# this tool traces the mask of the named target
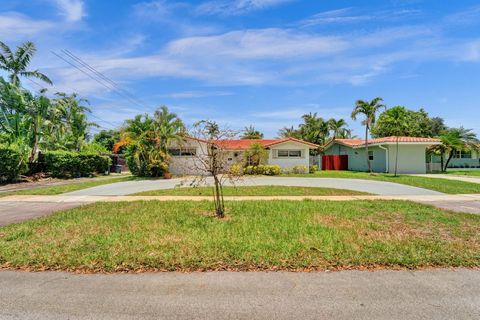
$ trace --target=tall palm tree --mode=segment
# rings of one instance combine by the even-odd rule
[[[168,150],[168,146],[173,139],[180,142],[184,136],[185,131],[185,127],[182,120],[178,117],[176,113],[171,113],[166,106],[162,106],[154,112],[154,130],[156,135],[159,140],[160,150],[166,154],[167,154]]]
[[[2,69],[9,73],[9,79],[12,84],[16,86],[20,86],[20,76],[28,78],[37,78],[51,85],[52,81],[45,75],[37,70],[31,71],[27,70],[30,62],[36,51],[35,45],[31,42],[26,42],[16,48],[18,49],[14,52],[4,43],[0,41],[0,69]]]
[[[328,120],[329,131],[330,129],[332,132],[333,137],[338,138],[340,138],[341,134],[343,133],[345,128],[347,125],[346,121],[343,119],[339,119],[337,120],[333,118],[332,118]]]
[[[329,133],[329,128],[328,121],[326,121],[322,118],[317,116],[317,113],[310,113],[302,116],[304,123],[299,126],[299,132],[302,139],[316,144],[323,145],[328,137]]]
[[[300,136],[299,131],[292,126],[290,127],[284,127],[281,129],[280,129],[278,133],[279,137],[284,138],[288,138],[292,137],[295,138],[299,138]]]
[[[366,118],[362,122],[363,125],[365,125],[365,150],[368,167],[369,172],[372,172],[371,166],[371,162],[369,157],[368,144],[368,137],[369,131],[371,127],[375,122],[377,113],[381,108],[385,108],[385,105],[382,104],[383,98],[378,97],[369,102],[362,100],[356,100],[355,107],[351,114],[351,119],[356,120],[358,115],[362,114]]]
[[[242,139],[262,139],[264,136],[265,135],[261,132],[255,129],[253,125],[248,126],[250,127],[245,127],[245,128],[242,135],[241,136]]]

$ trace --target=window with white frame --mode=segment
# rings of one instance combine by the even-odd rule
[[[454,153],[453,157],[459,159],[468,159],[472,158],[472,152],[470,151],[454,151]]]
[[[368,151],[368,156],[370,161],[373,161],[374,159],[374,151]]]
[[[302,150],[285,150],[281,149],[283,150],[277,150],[277,157],[280,158],[301,158],[302,156]]]
[[[195,156],[196,154],[196,149],[194,148],[170,148],[172,149],[168,149],[168,153],[172,156],[175,157],[184,156],[182,157],[191,156]]]

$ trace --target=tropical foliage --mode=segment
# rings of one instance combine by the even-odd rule
[[[264,136],[265,135],[261,132],[255,129],[253,125],[249,125],[251,126],[245,127],[245,128],[242,135],[241,136],[242,139],[262,139]]]
[[[410,110],[402,106],[396,106],[386,110],[379,115],[378,119],[371,129],[371,133],[372,137],[376,138],[399,135],[421,137],[438,137],[446,128],[443,118],[437,117],[430,118],[427,112],[423,109],[417,110],[419,111]],[[392,123],[392,118],[400,115],[400,113],[405,126],[398,132],[399,128]]]
[[[131,172],[136,175],[158,177],[165,175],[168,171],[170,157],[168,154],[168,146],[173,142],[182,142],[185,134],[185,126],[179,117],[174,113],[169,112],[167,107],[163,106],[156,110],[153,117],[146,115],[138,115],[132,119],[126,121],[125,125],[121,130],[122,139],[114,145],[113,150],[116,153],[121,147],[125,148],[124,154]]]

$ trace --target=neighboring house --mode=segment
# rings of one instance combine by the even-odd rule
[[[284,170],[289,170],[296,166],[305,166],[308,168],[310,164],[310,149],[319,149],[318,145],[294,138],[286,138],[284,139],[252,139],[224,140],[212,142],[216,148],[226,153],[226,166],[228,167],[234,164],[246,163],[245,152],[254,143],[260,143],[268,151],[268,158],[265,164],[278,165]],[[168,150],[172,158],[170,164],[170,172],[174,174],[205,174],[198,163],[202,155],[206,155],[208,146],[212,144],[207,141],[193,138],[186,138],[184,142],[180,145],[172,144]]]
[[[409,137],[399,137],[398,168],[397,173],[427,173],[426,154],[427,148],[433,145],[441,144],[440,139]],[[366,156],[365,141],[362,139],[332,139],[324,148],[324,155],[345,155],[348,159],[348,170],[355,171],[368,171],[368,166]],[[387,137],[383,138],[368,140],[368,144],[369,156],[373,172],[394,172],[395,168],[396,150],[396,137]]]
[[[480,145],[478,150],[470,150],[454,152],[453,156],[448,165],[448,168],[480,168]],[[441,158],[439,155],[431,155],[430,162],[440,168]],[[444,162],[448,161],[449,154],[444,154]]]

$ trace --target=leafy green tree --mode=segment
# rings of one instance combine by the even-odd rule
[[[357,100],[355,104],[355,107],[351,114],[351,119],[356,120],[359,115],[363,115],[365,119],[361,122],[365,127],[365,150],[368,167],[369,172],[372,172],[370,159],[368,152],[368,139],[369,131],[372,126],[376,120],[376,114],[381,108],[385,108],[385,105],[382,104],[383,98],[377,97],[371,101]]]
[[[241,136],[242,139],[262,139],[264,136],[264,134],[259,131],[255,129],[253,125],[248,126],[250,127],[245,127],[245,128],[242,135]]]
[[[52,81],[45,75],[37,70],[31,71],[28,70],[29,63],[36,52],[36,46],[31,42],[26,42],[16,48],[18,49],[14,52],[4,43],[0,41],[0,68],[6,71],[9,75],[10,83],[16,86],[20,86],[20,76],[28,78],[36,78],[45,82],[51,85]]]
[[[299,126],[299,131],[301,139],[315,144],[324,145],[326,141],[329,136],[329,122],[320,117],[317,116],[317,113],[310,113],[302,116],[304,123]]]
[[[409,123],[409,114],[406,108],[399,106],[395,106],[382,113],[376,125],[377,127],[381,119],[382,125],[383,130],[390,133],[389,135],[396,137],[396,150],[395,163],[394,176],[397,176],[398,166],[399,142],[399,136],[408,136],[410,128]]]
[[[372,137],[378,138],[382,137],[393,136],[395,135],[395,128],[384,123],[390,118],[392,113],[395,112],[394,108],[403,108],[403,112],[405,115],[405,120],[409,129],[402,134],[406,136],[425,137],[435,137],[440,135],[440,133],[446,129],[443,119],[438,117],[430,118],[427,112],[423,109],[416,111],[408,109],[404,107],[398,106],[393,108],[388,109],[380,114],[374,126],[372,126],[371,131]]]
[[[121,134],[119,130],[111,129],[113,130],[102,130],[96,134],[94,135],[93,140],[95,142],[103,146],[103,147],[111,152],[112,151],[115,144],[121,140]]]

